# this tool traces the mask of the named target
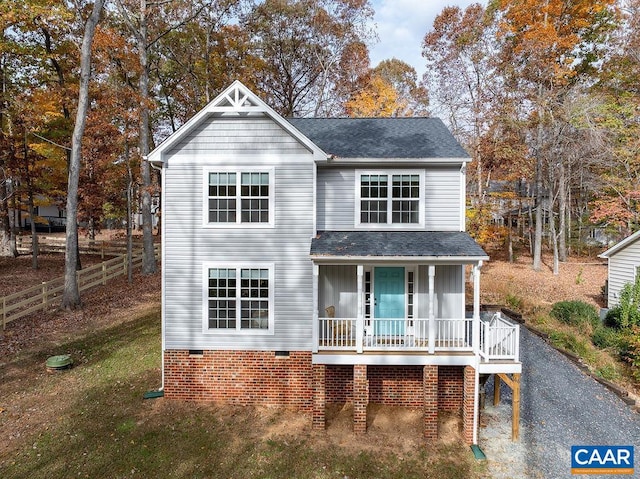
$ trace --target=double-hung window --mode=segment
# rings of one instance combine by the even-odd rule
[[[273,330],[273,264],[255,264],[239,265],[217,264],[210,263],[205,265],[204,269],[205,291],[204,332],[269,332]]]
[[[219,226],[235,226],[241,224],[245,226],[270,226],[273,222],[273,171],[208,171],[206,185],[207,192],[206,205],[205,224]]]
[[[356,176],[357,201],[356,210],[356,221],[359,226],[371,226],[392,225],[423,226],[424,213],[423,175],[419,172],[411,171],[383,172],[367,172],[357,171]]]

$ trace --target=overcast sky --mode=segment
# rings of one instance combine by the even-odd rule
[[[444,7],[456,5],[463,8],[473,3],[484,3],[486,0],[371,0],[375,13],[374,21],[377,25],[379,43],[370,47],[371,67],[377,66],[379,62],[386,59],[397,58],[416,68],[420,79],[424,71],[424,63],[421,55],[423,39],[427,31],[431,30],[435,17],[441,12]]]

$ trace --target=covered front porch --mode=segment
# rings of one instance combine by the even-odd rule
[[[480,271],[483,263],[488,257],[468,234],[461,232],[369,232],[327,232],[319,234],[312,244],[312,257],[314,264],[314,353],[347,354],[378,353],[447,355],[478,355],[481,361],[519,361],[519,326],[501,315],[482,315],[480,309]],[[474,300],[471,314],[465,312],[467,284]]]

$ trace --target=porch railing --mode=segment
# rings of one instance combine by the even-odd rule
[[[480,355],[485,359],[519,360],[519,325],[515,324],[498,313],[495,313],[490,319],[481,321],[480,336]]]
[[[354,352],[369,351],[410,351],[441,352],[474,351],[473,336],[473,318],[434,319],[431,325],[429,319],[422,318],[408,319],[365,319],[360,321],[360,332],[358,318],[319,318],[318,350],[350,351]],[[488,360],[492,359],[519,360],[519,326],[500,316],[488,321],[480,321],[479,347],[477,349],[483,359]]]

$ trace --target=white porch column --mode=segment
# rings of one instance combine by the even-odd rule
[[[435,316],[435,265],[428,265],[428,278],[429,288],[428,292],[429,296],[428,313],[428,344],[429,354],[434,354],[435,352],[436,331]]]
[[[480,350],[480,326],[481,328],[480,319],[480,269],[482,266],[482,260],[473,266],[473,285],[474,289],[473,300],[474,301],[473,308],[472,339],[474,353],[478,354]]]
[[[361,264],[357,264],[357,308],[356,331],[356,343],[357,353],[363,353],[364,326],[364,309],[363,307],[364,297],[363,293],[364,289],[364,266]]]
[[[317,354],[319,347],[319,297],[318,299],[319,291],[319,265],[313,263],[312,301],[313,307],[312,322],[312,352]]]

